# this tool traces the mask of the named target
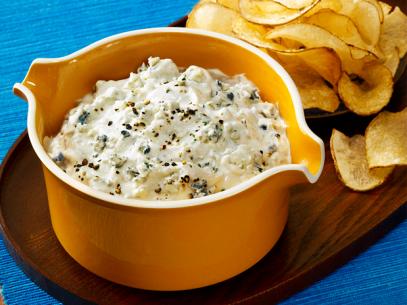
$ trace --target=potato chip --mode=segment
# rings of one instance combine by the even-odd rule
[[[370,3],[375,6],[378,12],[379,16],[380,23],[383,23],[384,19],[384,12],[382,7],[379,1],[375,0],[364,0]]]
[[[356,135],[350,138],[337,130],[333,129],[332,135],[330,141],[330,148],[331,152],[339,179],[348,187],[356,191],[368,191],[384,183],[393,171],[394,167],[381,168],[373,169],[369,169],[366,154],[365,138],[361,135]]]
[[[302,9],[306,7],[308,7],[314,4],[314,2],[318,2],[320,1],[312,0],[271,0],[278,3],[290,9]]]
[[[239,0],[201,0],[197,3],[199,4],[206,3],[213,3],[218,4],[231,9],[238,12],[239,10]]]
[[[258,47],[266,48],[274,50],[279,50],[284,51],[285,49],[284,47],[269,40],[264,37],[268,32],[270,28],[260,24],[256,24],[246,20],[240,17],[234,20],[232,26],[232,31],[235,35],[237,37]]]
[[[321,10],[328,9],[332,10],[339,13],[342,7],[343,7],[342,0],[325,0],[321,1],[310,10],[303,15],[303,17],[308,17],[316,13]]]
[[[380,58],[383,60],[383,64],[389,69],[394,77],[395,77],[396,74],[398,70],[398,68],[400,64],[400,59],[398,55],[398,52],[396,48],[392,48],[389,44],[388,47],[381,47],[385,55],[384,55]]]
[[[407,106],[403,111],[395,113],[388,112],[386,111],[382,112],[371,121],[367,128],[365,133],[366,143],[366,147],[368,163],[370,168],[381,167],[385,167],[395,165],[407,165]]]
[[[379,4],[383,13],[383,15],[389,14],[392,10],[394,8],[390,5],[384,2],[380,1],[379,0]]]
[[[337,54],[332,50],[328,48],[315,48],[313,49],[304,49],[300,52],[291,53],[283,52],[278,52],[283,56],[287,57],[287,61],[288,60],[293,57],[297,57],[301,59],[308,67],[312,69],[320,75],[324,79],[329,82],[335,88],[342,74],[341,62]]]
[[[364,60],[359,60],[360,58],[355,59],[352,50],[356,49],[359,53],[359,57],[364,53],[364,57],[368,58],[370,53],[366,51],[348,45],[340,39],[323,28],[310,24],[298,24],[294,23],[281,26],[272,29],[265,37],[269,39],[286,38],[295,40],[301,43],[307,48],[318,48],[325,47],[333,49],[337,53],[341,60],[343,69],[349,73],[359,73],[362,69],[366,61],[370,61],[370,59]]]
[[[239,0],[217,0],[219,4],[220,4],[226,7],[234,10],[239,12],[240,11],[239,6]]]
[[[233,20],[237,18],[241,18],[239,14],[235,11],[218,4],[209,2],[205,2],[196,6],[189,15],[187,20],[186,27],[191,28],[196,28],[203,29],[211,31],[219,32],[225,34],[233,36],[232,28],[232,24]]]
[[[282,46],[283,46],[284,50],[286,53],[289,52],[297,51],[301,52],[305,50],[305,47],[300,43],[294,40],[289,39],[285,38],[282,38],[278,39],[278,44]]]
[[[330,9],[351,19],[357,28],[363,40],[368,44],[372,46],[376,45],[379,39],[381,22],[380,14],[378,6],[374,4],[372,0],[323,0],[316,5],[313,9],[307,12],[304,16],[308,17],[322,9]]]
[[[259,50],[267,54],[269,54],[268,49],[260,47],[258,47]]]
[[[356,1],[342,0],[342,3],[346,3],[339,12],[347,16],[354,22],[360,33],[365,42],[373,46],[374,46],[378,43],[380,34],[380,14],[376,6],[367,1],[363,0]],[[350,5],[350,3],[355,5]]]
[[[240,0],[239,5],[240,11],[243,17],[248,20],[255,23],[270,25],[278,25],[287,23],[296,19],[300,17],[317,4],[321,0],[314,1],[308,6],[301,9],[291,9],[281,4],[274,1],[248,0]]]
[[[333,85],[336,86],[342,73],[341,64],[340,60],[336,53],[330,49],[326,48],[302,49],[286,50],[284,46],[275,43],[265,38],[265,36],[269,29],[266,26],[252,23],[242,18],[239,18],[234,21],[232,28],[233,31],[237,37],[250,43],[258,47],[266,48],[275,52],[286,54],[288,56],[298,56],[310,67],[319,73],[322,77]]]
[[[258,47],[267,48],[274,51],[288,53],[296,53],[304,51],[301,44],[291,40],[280,40],[280,43],[276,43],[269,39],[264,38],[271,28],[261,24],[257,24],[249,21],[243,18],[238,18],[233,21],[232,29],[233,33],[239,38],[254,45]]]
[[[323,9],[308,17],[303,19],[303,22],[311,24],[316,25],[323,28],[334,35],[342,40],[346,43],[361,49],[369,51],[377,56],[382,56],[381,51],[376,46],[372,46],[366,43],[362,38],[357,28],[351,19],[345,15],[339,14],[329,9]]]
[[[374,114],[380,111],[383,107],[387,105],[391,97],[393,89],[393,80],[391,71],[381,64],[377,63],[372,63],[366,65],[362,71],[358,74],[356,78],[352,80],[348,74],[344,73],[338,83],[338,91],[341,98],[348,109],[359,115],[365,116]]]
[[[334,112],[338,107],[340,102],[334,90],[329,87],[322,77],[299,60],[293,60],[293,58],[288,58],[282,59],[282,54],[278,54],[279,60],[293,79],[299,91],[304,109],[317,108],[329,112]]]
[[[400,59],[406,55],[407,49],[407,16],[402,13],[397,6],[392,12],[391,7],[385,4],[382,4],[385,13],[382,28],[382,30],[379,41],[379,46],[385,55],[381,57],[384,61],[384,63],[391,71],[393,75],[395,75]]]
[[[377,56],[376,56],[372,53],[366,50],[351,46],[350,44],[349,47],[350,53],[352,58],[358,60],[363,60],[359,63],[365,64],[367,62],[371,61],[375,61],[377,60]]]

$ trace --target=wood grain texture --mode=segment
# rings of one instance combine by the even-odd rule
[[[329,152],[327,152],[327,161],[321,178],[317,184],[297,186],[292,191],[288,224],[280,240],[270,253],[252,268],[238,276],[222,283],[205,288],[179,292],[152,292],[129,288],[111,283],[96,276],[81,267],[62,249],[53,232],[51,225],[40,163],[32,149],[27,136],[24,133],[4,162],[0,178],[0,222],[4,238],[9,250],[22,268],[35,282],[52,295],[66,303],[76,304],[93,302],[100,304],[248,304],[268,304],[281,300],[324,276],[361,251],[406,217],[407,181],[407,168],[398,168],[385,185],[371,192],[363,194],[348,190],[337,179]]]

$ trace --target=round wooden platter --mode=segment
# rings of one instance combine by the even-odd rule
[[[288,224],[280,240],[268,255],[252,268],[230,280],[209,287],[187,291],[175,292],[153,292],[130,288],[112,283],[89,272],[76,263],[61,247],[51,227],[45,187],[40,163],[30,145],[27,134],[23,133],[5,158],[0,173],[0,221],[2,234],[9,251],[26,274],[43,289],[64,303],[81,304],[95,303],[102,304],[270,304],[287,297],[326,275],[374,242],[406,217],[407,183],[407,168],[398,168],[387,183],[376,190],[366,193],[356,193],[344,187],[337,179],[331,157],[328,149],[326,163],[321,179],[314,185],[302,185],[292,189]]]

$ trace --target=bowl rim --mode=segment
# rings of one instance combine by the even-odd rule
[[[208,36],[245,49],[259,57],[276,72],[286,85],[292,100],[295,112],[296,119],[300,129],[320,146],[321,160],[320,167],[316,174],[312,174],[304,164],[289,164],[276,166],[265,171],[224,191],[202,197],[189,199],[177,200],[144,200],[133,198],[127,198],[116,196],[94,189],[87,185],[76,180],[65,172],[53,162],[50,156],[46,153],[45,149],[42,145],[35,127],[36,103],[36,99],[31,90],[21,83],[16,83],[13,87],[14,92],[20,92],[24,94],[29,104],[27,119],[27,126],[29,138],[36,154],[48,170],[60,180],[81,193],[89,196],[108,204],[137,208],[164,209],[185,208],[214,203],[235,195],[244,191],[252,187],[271,176],[278,173],[286,171],[298,171],[303,173],[310,183],[315,183],[321,175],[325,160],[325,153],[323,141],[311,131],[306,122],[300,96],[296,86],[294,82],[287,72],[278,62],[268,55],[251,45],[243,41],[233,37],[222,34],[200,29],[180,28],[159,27],[125,32],[104,38],[66,56],[55,58],[38,58],[33,61],[28,71],[27,75],[34,64],[42,64],[62,62],[69,60],[75,60],[76,57],[98,47],[127,37],[143,35],[155,33],[182,33],[187,35]]]

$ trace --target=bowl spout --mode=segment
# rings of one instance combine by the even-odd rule
[[[25,100],[28,101],[27,91],[22,88],[22,86],[29,90],[36,98],[39,102],[49,100],[54,93],[57,86],[58,74],[59,66],[57,63],[44,59],[35,59],[32,63],[22,83],[18,83],[14,85],[13,89],[13,93]]]
[[[61,120],[65,115],[67,108],[58,106],[59,102],[62,98],[58,96],[61,91],[60,89],[63,85],[61,74],[66,63],[63,61],[51,59],[35,59],[32,63],[24,79],[21,83],[16,83],[13,87],[13,93],[29,103],[28,116],[28,122],[31,118],[32,128],[40,135],[40,139],[45,135],[54,133],[60,128]]]

